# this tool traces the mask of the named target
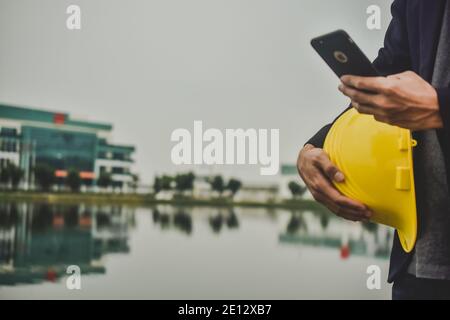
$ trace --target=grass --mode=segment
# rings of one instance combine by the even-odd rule
[[[79,193],[57,192],[50,192],[18,191],[14,192],[10,191],[0,191],[0,201],[44,202],[49,203],[61,203],[108,204],[121,204],[133,206],[150,206],[158,204],[165,204],[177,206],[200,206],[223,207],[243,207],[266,208],[294,209],[311,210],[323,210],[322,206],[312,200],[300,199],[260,202],[262,201],[234,201],[230,198],[223,197],[207,199],[198,199],[188,196],[176,196],[170,200],[156,199],[153,194],[127,194],[105,193]]]

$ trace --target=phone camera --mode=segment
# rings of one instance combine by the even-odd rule
[[[339,62],[344,64],[348,62],[348,58],[346,54],[341,51],[335,51],[334,54],[335,59]]]

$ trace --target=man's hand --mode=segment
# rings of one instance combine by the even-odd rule
[[[315,200],[323,204],[329,209],[337,215],[351,221],[366,221],[372,216],[372,212],[363,204],[348,198],[344,196],[332,185],[332,181],[343,182],[345,179],[344,175],[333,165],[328,156],[323,150],[307,144],[300,152],[297,163],[298,170],[303,180],[313,196]]]
[[[353,107],[360,113],[373,115],[378,121],[408,129],[414,131],[443,128],[443,124],[439,109],[439,104],[436,90],[428,83],[415,73],[411,71],[410,71],[386,77],[371,77],[343,76],[341,79],[342,83],[339,87],[340,91],[351,99]]]

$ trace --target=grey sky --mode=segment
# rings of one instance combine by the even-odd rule
[[[0,0],[0,102],[63,111],[89,119],[114,123],[115,142],[132,143],[137,146],[136,170],[147,183],[155,173],[170,172],[183,169],[174,167],[170,160],[170,133],[180,127],[192,129],[194,120],[203,120],[204,127],[227,128],[280,128],[280,162],[294,163],[299,148],[307,138],[339,112],[348,103],[337,91],[338,80],[310,47],[309,42],[312,37],[340,28],[347,30],[370,58],[374,58],[382,42],[390,18],[389,7],[392,1],[366,0],[140,0]],[[82,31],[70,31],[65,28],[66,9],[69,4],[78,4],[82,11]],[[366,27],[366,9],[371,3],[382,7],[382,31],[369,31]],[[217,168],[218,172],[222,171],[251,181],[259,179],[259,167]]]

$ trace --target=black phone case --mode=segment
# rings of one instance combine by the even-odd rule
[[[344,30],[338,30],[331,33],[315,38],[311,40],[311,45],[339,78],[344,75],[368,76],[378,76],[379,74],[374,67],[371,62]]]

